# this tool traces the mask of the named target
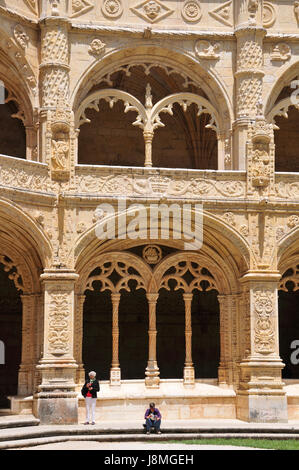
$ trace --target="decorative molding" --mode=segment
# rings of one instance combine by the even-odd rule
[[[130,8],[133,13],[141,18],[147,22],[154,23],[158,22],[172,14],[175,11],[168,7],[159,0],[145,0],[135,6]]]
[[[91,10],[94,6],[94,3],[88,0],[72,0],[71,7],[71,18],[75,18],[76,17],[84,14]]]
[[[275,8],[270,2],[264,1],[263,4],[263,25],[265,28],[269,28],[273,26],[276,20],[276,12]]]
[[[233,17],[232,4],[232,0],[230,0],[219,6],[213,10],[208,13],[215,19],[225,25],[231,27],[233,27]]]

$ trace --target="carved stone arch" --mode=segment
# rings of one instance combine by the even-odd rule
[[[189,270],[198,282],[196,285],[193,281],[188,285],[182,278],[182,283],[177,285],[177,289],[182,288],[185,293],[191,293],[193,289],[197,289],[202,290],[199,285],[202,280],[208,281],[209,285],[208,290],[215,289],[220,293],[229,293],[229,283],[223,282],[223,274],[218,263],[204,254],[200,253],[186,251],[172,254],[164,258],[157,266],[154,270],[153,275],[157,288],[168,288],[167,283],[169,279],[174,279],[184,275]],[[167,271],[173,267],[176,269],[176,274],[172,274],[166,275]],[[198,272],[196,274],[191,265],[192,262],[196,264]],[[201,272],[203,268],[207,269],[209,273],[203,273]]]
[[[98,280],[106,282],[103,286],[103,290],[107,289],[115,293],[119,292],[123,288],[128,290],[127,280],[134,279],[140,282],[140,288],[143,288],[147,291],[152,276],[152,272],[148,266],[142,259],[135,255],[124,251],[120,252],[111,252],[106,252],[92,258],[87,262],[86,259],[82,267],[80,260],[77,265],[77,271],[79,274],[79,279],[76,286],[76,292],[83,294],[86,288],[90,290],[92,282]],[[114,270],[115,268],[125,284],[119,282],[115,285],[109,281],[109,276]],[[101,273],[101,274],[90,277],[90,274],[99,266],[105,267],[105,264],[109,264],[106,271]],[[131,267],[139,273],[139,280],[135,274],[130,274],[126,271]],[[117,267],[117,263],[121,263],[125,265],[125,270],[122,274],[119,267]]]
[[[36,274],[36,279],[39,283],[39,275],[42,270],[50,266],[52,257],[52,248],[50,243],[41,229],[33,219],[28,215],[18,206],[1,197],[0,202],[1,238],[5,244],[11,247],[11,254],[15,248],[21,256],[21,259],[27,260],[28,266],[35,266],[39,274]]]
[[[113,89],[105,89],[93,93],[87,96],[84,101],[80,105],[75,116],[75,125],[78,129],[83,123],[90,122],[86,117],[85,114],[86,109],[95,109],[96,111],[100,111],[100,101],[104,100],[109,102],[110,107],[113,107],[114,103],[120,100],[120,101],[124,102],[125,107],[124,111],[125,113],[132,110],[138,113],[137,120],[140,124],[144,124],[146,120],[146,115],[144,107],[134,96],[128,93],[119,90]],[[135,122],[133,125],[137,125]]]
[[[279,240],[277,255],[278,263],[278,268],[282,276],[286,270],[299,259],[299,227],[297,226],[290,232]]]
[[[32,125],[34,117],[34,108],[37,104],[37,86],[36,79],[30,66],[24,55],[17,46],[12,39],[5,35],[5,33],[1,35],[0,44],[0,78],[17,101],[24,116],[24,125]],[[20,74],[20,70],[24,70],[24,72]]]
[[[14,113],[10,117],[19,119],[23,123],[26,137],[26,159],[36,159],[36,154],[35,150],[37,145],[37,115],[34,108],[37,106],[36,85],[36,80],[29,65],[17,47],[13,43],[11,39],[10,42],[2,37],[0,40],[0,79],[4,84],[7,91],[6,103],[14,102],[18,111]],[[8,53],[4,52],[3,46]],[[20,74],[20,70],[25,70]]]
[[[223,276],[229,278],[232,291],[237,292],[239,288],[238,283],[240,276],[248,270],[253,263],[253,254],[248,242],[245,238],[241,236],[237,228],[233,227],[206,211],[203,211],[203,247],[199,250],[204,252],[213,259],[217,259],[217,263],[223,266]],[[81,271],[81,263],[85,264],[85,260],[93,257],[95,252],[110,250],[113,251],[113,246],[118,244],[118,240],[99,240],[95,234],[96,222],[92,227],[81,235],[78,239],[74,248],[74,252],[77,268],[77,272]],[[177,250],[184,251],[184,241],[172,239]],[[115,217],[115,225],[118,225],[119,216],[116,212]],[[127,240],[123,239],[121,241],[122,246],[128,246]],[[161,244],[169,243],[165,240],[158,240]],[[170,239],[172,235],[172,231],[170,229]],[[190,235],[191,239],[194,234],[185,234]],[[132,244],[137,243],[132,240]],[[144,242],[138,241],[139,244]]]
[[[268,93],[265,100],[265,104],[264,113],[268,122],[270,122],[269,118],[273,113],[273,109],[277,107],[276,102],[282,89],[287,86],[289,86],[291,81],[297,76],[299,75],[299,61],[297,60],[292,64],[286,64],[281,67],[279,75],[277,76],[274,84]]]
[[[206,94],[213,107],[218,110],[221,120],[219,124],[221,130],[228,132],[231,128],[231,124],[233,119],[233,106],[227,90],[223,82],[214,70],[210,68],[206,68],[194,58],[180,51],[174,50],[151,45],[147,46],[142,43],[133,48],[128,48],[126,44],[120,49],[105,54],[99,63],[91,63],[89,67],[82,74],[72,92],[71,99],[72,105],[75,112],[94,84],[111,71],[128,64],[141,64],[143,63],[159,65],[162,67],[168,66],[177,70],[177,73],[182,73],[200,87],[201,87]]]

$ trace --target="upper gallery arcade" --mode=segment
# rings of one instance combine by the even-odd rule
[[[0,339],[6,345],[9,361],[0,370],[0,406],[7,406],[10,398],[14,411],[31,410],[46,423],[59,422],[58,410],[66,409],[69,422],[76,422],[82,410],[82,400],[78,400],[78,391],[88,369],[98,369],[104,385],[103,418],[112,412],[109,393],[114,393],[118,412],[125,412],[126,398],[131,386],[139,386],[139,400],[153,389],[158,401],[163,396],[170,412],[173,395],[186,402],[185,416],[236,417],[250,421],[283,421],[299,416],[298,369],[290,358],[298,330],[299,254],[299,152],[299,1],[255,0],[0,0],[0,275]],[[138,204],[203,204],[203,247],[186,251],[178,237],[166,240],[159,229],[154,240],[148,231],[144,238],[98,240],[94,231],[99,219],[96,209],[103,201],[114,206],[116,224],[122,215],[116,211],[119,197]]]

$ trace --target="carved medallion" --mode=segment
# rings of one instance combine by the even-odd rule
[[[174,12],[170,8],[163,4],[158,0],[145,0],[140,3],[135,7],[129,8],[132,12],[146,21],[152,23],[158,22]]]
[[[97,57],[100,57],[105,52],[106,44],[104,43],[99,39],[94,39],[91,43],[88,50],[89,53]]]
[[[276,12],[274,6],[269,2],[264,2],[263,5],[263,26],[266,28],[270,28],[275,23],[276,19]]]
[[[196,0],[186,0],[181,13],[184,20],[190,22],[197,22],[201,19],[202,15],[202,12],[201,7],[198,1]]]
[[[271,55],[271,60],[274,61],[286,61],[290,59],[291,57],[291,49],[289,45],[285,43],[281,43],[273,45]]]
[[[162,258],[162,252],[161,248],[157,245],[147,245],[143,250],[143,251],[142,255],[144,260],[149,264],[157,264]]]
[[[217,43],[213,45],[209,41],[205,40],[198,40],[195,45],[195,52],[197,56],[197,57],[205,59],[218,59],[219,57],[219,53],[220,47],[219,43]]]
[[[102,13],[107,17],[112,19],[116,19],[120,17],[121,16],[123,12],[123,8],[122,4],[120,0],[104,0],[102,4]]]

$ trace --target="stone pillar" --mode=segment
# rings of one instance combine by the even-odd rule
[[[192,360],[192,328],[191,307],[193,295],[192,293],[184,293],[183,295],[185,306],[185,354],[184,377],[184,386],[189,387],[194,387],[195,383],[195,373]]]
[[[112,362],[110,372],[110,386],[121,386],[121,371],[119,361],[119,305],[121,294],[119,293],[111,293],[112,307]]]
[[[44,333],[43,356],[37,368],[41,371],[42,382],[36,395],[37,403],[36,407],[38,416],[42,424],[70,424],[78,422],[78,399],[75,391],[77,366],[74,356],[74,285],[79,275],[70,270],[49,270],[40,276],[44,290]]]
[[[40,116],[40,131],[39,148],[41,152],[40,161],[47,163],[49,166],[52,179],[60,181],[69,180],[74,175],[75,157],[77,134],[74,128],[74,116],[69,104],[69,98],[70,68],[69,64],[70,50],[69,38],[68,34],[69,28],[69,20],[64,17],[57,16],[57,11],[52,9],[51,12],[52,16],[47,17],[40,21],[41,33],[40,98],[41,103]]]
[[[85,380],[85,372],[84,365],[82,361],[82,354],[83,332],[83,310],[85,298],[85,295],[77,294],[76,297],[76,307],[75,330],[74,353],[74,357],[78,365],[76,377],[76,382],[80,387],[84,384]]]
[[[245,274],[241,280],[243,287],[243,297],[240,327],[242,336],[241,349],[242,360],[240,366],[240,382],[237,394],[237,418],[252,422],[287,422],[287,402],[281,377],[281,371],[284,366],[279,356],[278,327],[278,299],[277,288],[280,275],[276,272],[267,272],[259,273],[255,272]]]
[[[21,294],[22,308],[22,354],[18,377],[18,396],[27,396],[33,394],[34,390],[34,379],[36,362],[35,353],[35,349],[37,338],[36,324],[35,319],[38,315],[37,306],[39,295],[33,294]]]
[[[145,374],[146,375],[145,382],[146,387],[153,388],[159,388],[160,379],[159,378],[159,369],[157,364],[156,355],[156,338],[157,334],[156,325],[156,306],[159,294],[153,293],[146,294],[148,300],[149,308],[149,328],[148,332],[149,338],[149,345],[148,362]]]
[[[221,387],[232,387],[238,383],[238,363],[239,359],[238,344],[238,340],[237,336],[238,332],[238,325],[237,321],[238,317],[239,295],[226,294],[228,295],[218,295],[219,306],[220,310],[220,362],[218,372],[218,382]]]
[[[263,66],[263,41],[266,31],[262,25],[262,1],[240,0],[234,0],[235,18],[235,33],[237,40],[237,54],[235,70],[236,105],[235,103],[236,119],[233,125],[234,157],[234,168],[241,170],[246,170],[246,153],[247,131],[251,119],[255,117],[257,108],[257,104],[262,98],[263,79],[264,75]]]

